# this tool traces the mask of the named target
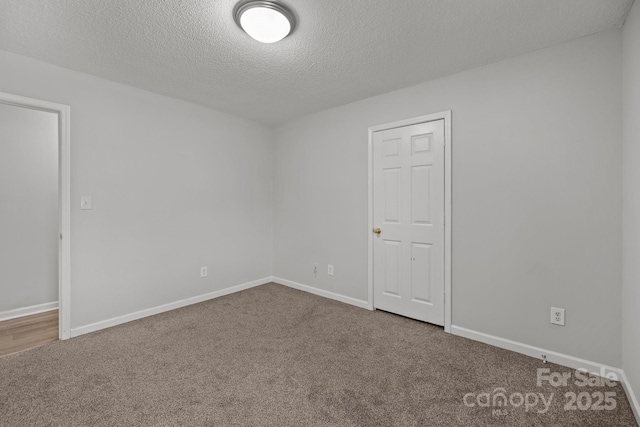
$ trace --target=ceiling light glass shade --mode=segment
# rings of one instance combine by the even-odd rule
[[[293,13],[283,5],[273,1],[265,1],[253,0],[255,1],[242,2],[237,5],[234,12],[234,17],[237,24],[250,36],[256,40],[263,43],[274,43],[283,39],[293,31],[295,24]]]

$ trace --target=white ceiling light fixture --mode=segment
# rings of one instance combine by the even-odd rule
[[[256,0],[250,0],[238,3],[234,9],[234,18],[239,27],[243,29],[247,34],[256,40],[263,43],[274,43],[283,39],[293,32],[296,24],[294,15],[292,11],[281,3],[276,1]]]

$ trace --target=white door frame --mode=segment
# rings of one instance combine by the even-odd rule
[[[59,324],[59,339],[63,340],[70,338],[70,107],[66,105],[0,92],[0,103],[58,114],[58,144],[59,148],[58,167],[59,227],[60,238],[58,255],[59,263],[59,276],[58,280],[59,288],[58,294]]]
[[[376,126],[369,127],[368,132],[368,245],[368,306],[369,310],[374,310],[373,265],[373,235],[372,230],[374,226],[373,221],[373,133],[379,131],[439,120],[444,120],[445,134],[445,187],[444,191],[445,201],[444,205],[445,213],[445,241],[444,245],[445,257],[445,292],[444,311],[445,315],[444,330],[449,333],[451,332],[451,309],[452,305],[451,290],[451,233],[452,227],[451,214],[452,169],[451,146],[451,110],[438,113],[399,121]]]

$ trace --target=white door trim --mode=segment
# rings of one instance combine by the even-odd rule
[[[452,204],[451,200],[452,188],[451,121],[451,110],[438,113],[399,121],[376,126],[369,127],[368,132],[368,254],[368,306],[369,310],[374,310],[373,265],[373,191],[373,136],[374,132],[439,120],[444,120],[445,134],[445,222],[445,301],[444,306],[445,319],[444,328],[446,332],[451,333],[451,309],[452,305],[451,288],[451,256]]]
[[[0,92],[0,103],[55,113],[58,115],[59,171],[59,230],[61,237],[59,245],[59,339],[70,339],[70,107],[66,105]]]

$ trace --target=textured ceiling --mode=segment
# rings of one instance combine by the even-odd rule
[[[224,111],[271,125],[282,123],[299,116],[415,84],[621,25],[634,0],[285,0],[298,16],[299,24],[294,33],[280,43],[266,45],[253,41],[234,24],[232,10],[237,0],[0,0],[0,49]]]

